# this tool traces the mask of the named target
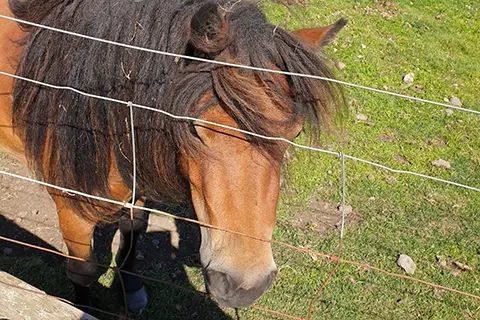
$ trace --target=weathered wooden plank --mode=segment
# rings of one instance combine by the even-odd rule
[[[68,304],[46,295],[37,294],[23,289],[12,287],[11,285],[17,286],[26,289],[41,292],[42,291],[5,272],[0,272],[0,320],[6,319],[11,320],[49,320],[54,319],[77,320],[97,320],[96,318]]]

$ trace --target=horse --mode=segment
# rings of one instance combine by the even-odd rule
[[[342,93],[338,85],[324,81],[210,63],[216,61],[333,78],[330,66],[320,52],[321,47],[329,44],[346,22],[343,18],[333,25],[290,32],[269,23],[255,2],[232,2],[225,0],[132,1],[58,0],[0,0],[0,14],[112,41],[179,54],[207,60],[192,60],[121,47],[0,19],[0,70],[47,83],[75,88],[89,93],[133,102],[182,116],[187,116],[269,136],[292,140],[306,128],[314,135],[329,129],[342,107]],[[288,144],[283,141],[272,141],[201,121],[175,120],[157,112],[135,109],[133,113],[136,150],[136,185],[133,186],[133,150],[129,109],[120,104],[87,97],[71,91],[58,90],[0,75],[0,147],[11,156],[30,168],[38,179],[51,184],[118,201],[140,203],[146,198],[159,203],[192,207],[199,221],[220,228],[268,240],[272,239],[279,195],[281,166]],[[270,243],[215,229],[201,227],[200,258],[209,294],[222,306],[241,308],[250,306],[270,288],[277,274]],[[123,270],[133,271],[136,240],[145,223],[137,210],[132,223],[120,206],[46,188],[56,205],[60,228],[70,255],[84,260],[70,259],[66,263],[67,275],[75,288],[75,302],[84,305],[89,303],[89,286],[96,278],[97,268],[91,246],[92,234],[97,223],[119,223],[121,238],[116,260]],[[137,312],[147,307],[148,295],[140,278],[123,273],[129,310]]]

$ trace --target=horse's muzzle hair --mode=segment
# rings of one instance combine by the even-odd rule
[[[244,279],[244,275],[233,273],[226,273],[214,270],[206,270],[206,277],[210,294],[212,294],[221,305],[226,307],[243,308],[250,306],[270,288],[275,280],[277,273],[276,267],[273,271],[268,271],[258,272],[252,271],[249,275],[250,279],[254,273],[253,277],[255,280],[251,283],[245,283]]]

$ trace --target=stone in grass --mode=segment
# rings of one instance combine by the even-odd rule
[[[462,107],[463,105],[463,103],[458,97],[452,96],[449,101],[449,103],[453,106],[458,107]]]
[[[473,269],[473,268],[463,263],[456,261],[452,261],[452,264],[453,266],[461,271],[472,271]]]
[[[337,69],[341,71],[341,70],[345,69],[346,65],[342,62],[338,61],[335,65]]]
[[[357,120],[362,121],[366,121],[368,120],[368,116],[367,116],[363,114],[357,114],[356,117]]]
[[[352,213],[353,211],[353,207],[350,205],[345,205],[345,216],[346,216]],[[337,206],[337,210],[341,213],[342,213],[342,206],[341,204]]]
[[[13,251],[11,248],[5,247],[7,248],[4,248],[3,252],[6,256],[10,255]]]
[[[136,256],[136,260],[141,261],[143,261],[145,258],[143,254],[141,253],[143,252],[137,251]]]
[[[409,73],[403,77],[404,84],[405,83],[409,85],[413,84],[414,80],[414,74],[415,73],[411,72]]]
[[[455,112],[451,109],[446,109],[446,115],[448,116],[452,116],[454,113]]]
[[[392,185],[397,183],[398,182],[396,178],[392,176],[387,176],[385,179],[385,180],[387,183]]]
[[[439,167],[443,167],[447,169],[451,169],[451,165],[450,162],[440,159],[433,161],[430,163],[434,166]]]
[[[407,255],[403,254],[401,254],[398,259],[397,261],[397,265],[403,269],[404,269],[407,274],[412,275],[415,273],[416,269],[416,265],[412,259],[412,258]]]

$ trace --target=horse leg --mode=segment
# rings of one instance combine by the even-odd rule
[[[134,268],[136,252],[136,246],[139,235],[146,230],[148,216],[144,210],[133,210],[133,220],[131,220],[130,212],[124,210],[119,222],[120,240],[119,249],[117,253],[116,260],[117,266],[121,268],[122,271],[134,272]],[[122,272],[121,273],[122,281],[124,285],[127,301],[127,306],[130,311],[138,313],[147,307],[148,300],[148,296],[143,285],[142,279],[136,276]],[[138,200],[135,205],[142,206],[144,205],[143,200]]]
[[[67,259],[67,276],[71,281],[75,290],[75,303],[81,305],[89,305],[89,287],[93,281],[97,280],[97,268],[96,261],[92,253],[91,243],[95,224],[84,219],[71,208],[54,197],[57,206],[60,228],[70,256],[80,259]]]

